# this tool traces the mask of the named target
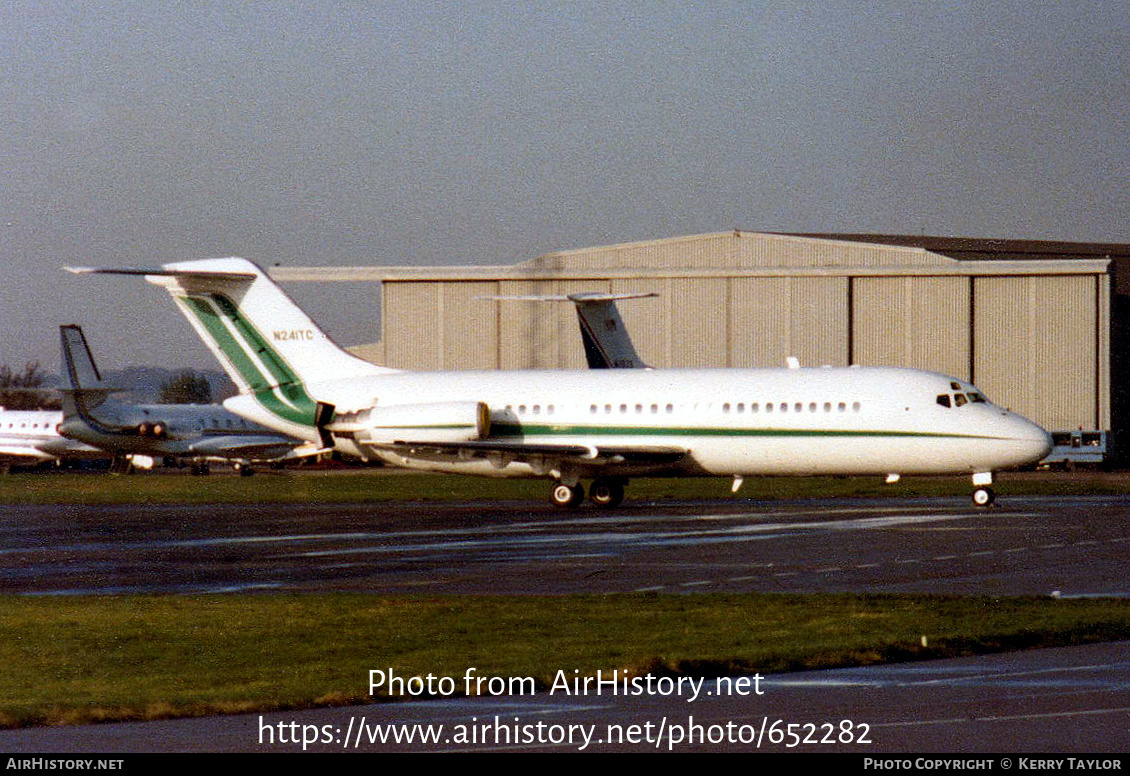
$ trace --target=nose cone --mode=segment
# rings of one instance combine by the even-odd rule
[[[1037,463],[1050,453],[1053,445],[1051,435],[1037,424],[1019,415],[1009,413],[1003,419],[1007,421],[1008,430],[1007,434],[1010,444],[1011,452],[1015,459],[1010,466],[1023,466]]]

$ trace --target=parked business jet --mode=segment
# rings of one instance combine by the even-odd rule
[[[51,410],[6,410],[0,407],[0,469],[6,470],[13,465],[32,465],[46,463],[60,463],[65,460],[90,460],[109,457],[103,451],[84,443],[66,438],[59,433],[58,428],[63,419],[63,412]]]
[[[589,496],[600,505],[619,504],[627,478],[643,476],[729,476],[737,487],[746,475],[835,475],[970,474],[978,506],[993,502],[992,472],[1039,461],[1051,448],[1050,436],[1036,424],[993,404],[972,384],[940,374],[901,368],[675,369],[415,373],[376,366],[349,354],[332,342],[256,264],[232,257],[167,264],[158,269],[71,269],[75,272],[142,275],[166,289],[241,390],[224,405],[239,414],[290,435],[353,455],[419,469],[481,475],[552,478],[552,501],[559,506],[578,506],[583,499],[582,479],[595,478]]]
[[[209,462],[221,461],[234,464],[241,474],[250,475],[254,463],[275,462],[319,451],[317,447],[258,425],[217,405],[165,404],[132,404],[109,398],[115,390],[102,380],[81,328],[74,325],[60,326],[63,366],[68,387],[62,390],[64,408],[59,429],[66,437],[98,447],[140,468],[151,468],[158,458],[189,461],[196,473],[205,473]]]

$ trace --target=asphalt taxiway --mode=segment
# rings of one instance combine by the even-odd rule
[[[1130,497],[1006,497],[994,509],[979,511],[960,498],[628,503],[614,510],[561,511],[535,503],[401,503],[344,505],[74,506],[8,506],[0,508],[0,593],[23,595],[330,590],[445,593],[770,592],[895,592],[1124,597],[1130,589]],[[831,724],[837,743],[761,746],[775,751],[1122,752],[1130,743],[1130,644],[1105,644],[964,659],[768,677],[765,697],[714,697],[690,703],[679,697],[471,698],[270,715],[0,732],[0,751],[292,751],[301,746],[263,738],[264,726],[311,725],[327,738],[308,749],[349,751],[353,725],[366,724],[366,736],[417,729],[412,725],[493,726],[489,743],[448,735],[434,743],[377,741],[351,747],[367,751],[485,749],[579,750],[577,742],[519,740],[533,727],[636,725],[642,737],[662,724],[668,732],[662,743],[595,741],[585,749],[751,750],[749,736],[777,722],[823,741]],[[671,741],[676,724],[691,730],[696,720],[708,738],[702,743]],[[735,743],[709,740],[726,729],[746,738]],[[852,735],[840,737],[846,719]],[[857,737],[866,726],[868,744]]]
[[[804,592],[898,592],[984,594],[1126,595],[1130,590],[1130,499],[1123,497],[1011,497],[994,510],[976,510],[964,499],[851,499],[784,502],[728,501],[627,504],[615,510],[584,509],[566,513],[541,504],[431,503],[426,504],[137,506],[0,506],[0,593],[54,595],[138,592],[185,593],[263,590],[555,594],[647,591]]]

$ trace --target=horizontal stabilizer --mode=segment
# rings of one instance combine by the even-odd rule
[[[193,277],[205,280],[232,280],[253,281],[257,275],[253,273],[234,271],[209,271],[185,269],[150,268],[103,268],[81,267],[64,267],[65,270],[74,274],[104,274],[165,277]]]

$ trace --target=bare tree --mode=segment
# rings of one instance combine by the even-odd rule
[[[58,409],[62,406],[59,398],[52,395],[52,391],[46,387],[47,374],[42,370],[38,362],[27,362],[21,372],[17,372],[7,365],[0,365],[0,405],[6,409],[17,410]]]
[[[208,404],[212,402],[212,395],[210,383],[205,376],[197,374],[191,370],[183,370],[163,383],[161,387],[161,402],[172,404]]]

